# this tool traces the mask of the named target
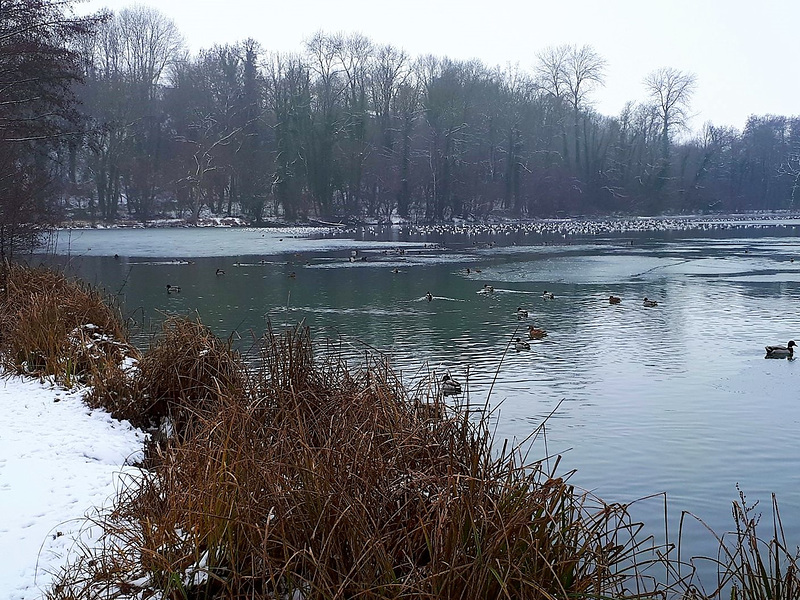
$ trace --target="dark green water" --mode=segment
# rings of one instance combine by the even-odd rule
[[[368,347],[384,353],[410,384],[427,375],[449,373],[463,382],[469,373],[469,395],[474,402],[490,401],[499,438],[524,439],[557,407],[530,456],[563,454],[562,468],[578,470],[571,481],[609,501],[628,501],[666,491],[671,514],[691,510],[720,533],[731,527],[730,508],[738,483],[752,501],[777,492],[791,546],[800,540],[800,372],[800,361],[765,360],[763,346],[800,338],[800,242],[793,227],[764,229],[652,232],[582,236],[482,233],[369,231],[330,239],[309,239],[310,231],[210,230],[87,231],[60,238],[60,257],[74,272],[118,295],[127,313],[141,323],[161,320],[163,313],[196,313],[221,336],[238,335],[243,348],[271,322],[277,326],[305,321],[316,339],[334,338],[358,354]],[[507,346],[530,323],[548,330],[548,337],[519,354]],[[636,515],[663,529],[663,499],[637,504]],[[712,540],[698,527],[686,536],[697,553],[713,552]],[[641,306],[644,296],[659,300],[656,309]],[[529,318],[517,320],[517,307],[528,309]],[[494,294],[478,294],[485,283],[494,286]],[[179,294],[167,294],[166,284],[181,286]],[[622,297],[620,305],[609,305],[610,293]],[[556,300],[543,300],[543,290],[553,291]]]

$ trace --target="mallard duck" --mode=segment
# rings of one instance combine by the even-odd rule
[[[654,300],[649,299],[646,297],[644,297],[643,302],[643,306],[648,307],[654,307],[658,306],[658,302]]]
[[[457,381],[451,378],[449,374],[445,374],[442,379],[441,384],[441,389],[444,395],[452,395],[461,393],[461,384]]]
[[[621,298],[613,295],[610,295],[609,298],[609,303],[612,304],[617,304],[621,303]]]
[[[520,307],[518,307],[515,314],[517,315],[518,319],[520,319],[527,318],[529,313],[528,312],[528,311]]]
[[[225,271],[220,268],[218,268],[217,267],[215,275],[220,276],[225,275]]]
[[[786,346],[774,345],[776,346],[765,346],[766,353],[766,357],[771,358],[780,358],[793,357],[793,347],[798,345],[791,339]]]
[[[536,327],[532,325],[529,325],[528,330],[528,338],[535,340],[542,339],[547,336],[547,332],[544,330]]]
[[[168,284],[166,286],[166,290],[168,294],[174,293],[178,293],[181,291],[181,287]]]
[[[530,344],[524,341],[519,337],[517,337],[514,341],[514,349],[518,352],[522,350],[529,350],[530,348]]]
[[[553,293],[545,290],[542,295],[542,298],[546,300],[553,300],[555,297]]]
[[[427,300],[427,301],[431,302],[433,299],[433,297],[431,293],[429,292],[427,292],[425,296]]]

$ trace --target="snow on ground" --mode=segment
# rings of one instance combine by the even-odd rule
[[[0,598],[11,600],[32,600],[41,598],[52,577],[65,562],[67,554],[86,523],[85,516],[93,513],[95,507],[106,506],[114,495],[123,474],[135,472],[135,468],[123,465],[141,459],[145,434],[128,423],[114,420],[106,411],[89,409],[83,402],[84,390],[67,391],[37,380],[9,377],[0,379],[0,558]]]

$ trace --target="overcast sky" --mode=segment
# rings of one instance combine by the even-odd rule
[[[696,74],[698,85],[692,106],[695,116],[691,124],[696,131],[707,121],[742,129],[749,115],[778,114],[787,116],[800,114],[800,0],[514,0],[477,2],[470,0],[223,0],[142,0],[137,3],[154,7],[173,19],[193,52],[216,44],[234,43],[252,36],[267,50],[300,52],[304,40],[316,32],[360,32],[378,43],[388,43],[405,49],[413,58],[424,53],[459,59],[478,58],[489,66],[515,64],[528,71],[535,62],[536,53],[551,44],[590,44],[607,61],[606,86],[592,94],[598,112],[617,116],[627,100],[642,101],[646,96],[641,80],[650,72],[665,65]],[[116,12],[135,3],[128,0],[88,0],[79,10],[107,7]]]

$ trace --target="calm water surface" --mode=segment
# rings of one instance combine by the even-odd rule
[[[777,493],[790,547],[800,542],[800,361],[765,360],[763,346],[800,338],[800,230],[790,225],[772,228],[558,237],[519,233],[467,235],[433,231],[424,235],[396,229],[323,237],[309,230],[114,230],[61,232],[57,258],[86,279],[120,296],[126,311],[140,322],[170,313],[196,312],[222,337],[238,331],[246,345],[250,331],[262,333],[267,322],[293,324],[305,319],[316,339],[331,337],[360,352],[367,345],[385,353],[410,383],[429,370],[468,380],[471,401],[484,402],[496,372],[498,377],[490,396],[499,438],[524,439],[555,409],[531,454],[562,455],[561,470],[577,470],[571,481],[609,501],[627,502],[666,491],[672,539],[680,510],[692,511],[720,533],[731,528],[730,502],[737,497],[736,484],[768,511],[771,491]],[[508,343],[531,323],[548,330],[549,336],[526,352],[507,351]],[[655,529],[663,531],[663,498],[637,503],[635,513]],[[713,540],[698,526],[684,534],[691,554],[713,554]],[[658,308],[642,307],[643,296],[659,300]],[[516,320],[517,306],[530,311],[528,320]],[[494,295],[477,294],[484,284],[494,285]],[[181,294],[166,294],[167,283],[182,287]],[[610,293],[623,298],[619,306],[607,303]],[[552,291],[557,299],[544,301],[542,291]]]

